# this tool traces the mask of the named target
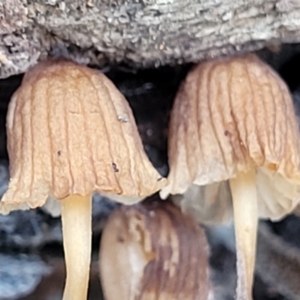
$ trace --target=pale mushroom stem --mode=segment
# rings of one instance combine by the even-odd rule
[[[89,278],[91,254],[91,228],[92,200],[91,195],[87,196],[71,195],[61,201],[62,211],[62,225],[66,270],[66,281],[63,300],[87,300],[87,295]]]
[[[230,180],[230,184],[233,202],[235,229],[236,242],[237,262],[237,273],[238,277],[237,288],[237,299],[242,300],[248,300],[252,299],[252,291],[254,272],[255,268],[256,248],[257,231],[258,221],[257,195],[256,186],[256,178],[255,169],[247,173],[238,173],[236,177]]]

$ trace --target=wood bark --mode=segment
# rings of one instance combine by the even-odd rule
[[[284,43],[295,43],[300,41],[300,0],[254,0],[250,1],[240,0],[76,0],[2,0],[0,4],[0,78],[24,72],[38,61],[50,56],[68,56],[82,63],[103,66],[108,63],[112,64],[124,64],[132,68],[148,67],[193,62],[222,55],[231,55],[237,52],[258,50],[266,46],[274,46]]]

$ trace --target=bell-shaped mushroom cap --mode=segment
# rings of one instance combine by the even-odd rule
[[[259,213],[261,217],[279,218],[293,209],[299,200],[300,190],[300,154],[298,126],[291,97],[287,87],[275,72],[253,55],[246,55],[241,57],[229,58],[210,61],[200,64],[189,74],[179,90],[174,105],[171,117],[169,139],[169,162],[170,166],[169,185],[161,191],[161,195],[164,199],[169,193],[175,194],[184,193],[192,184],[204,185],[234,178],[237,172],[247,172],[254,168],[258,171],[256,176],[259,201]]]
[[[132,197],[136,201],[161,189],[166,183],[166,179],[162,178],[149,161],[144,151],[131,110],[126,100],[107,77],[98,71],[81,66],[69,61],[58,60],[40,63],[26,74],[20,87],[13,96],[9,108],[7,119],[8,148],[10,163],[11,178],[8,189],[0,204],[0,212],[6,213],[13,209],[27,205],[32,208],[43,205],[49,195],[57,199],[62,199],[72,194],[87,195],[94,191],[122,195]]]
[[[174,205],[167,201],[152,201],[131,206],[122,206],[113,212],[109,218],[102,235],[100,250],[100,271],[103,290],[107,300],[152,299],[176,299],[189,300],[193,299],[202,300],[213,299],[213,292],[209,277],[208,246],[204,231],[190,217],[185,215]]]

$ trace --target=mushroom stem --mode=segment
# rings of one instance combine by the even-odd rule
[[[255,267],[256,247],[257,230],[258,222],[257,194],[256,187],[256,177],[255,170],[252,170],[246,174],[241,172],[237,174],[236,178],[230,179],[230,184],[233,202],[236,242],[237,264],[238,283],[237,281],[237,299],[242,300],[248,300],[252,299],[252,291],[254,272]]]
[[[62,225],[64,248],[66,268],[66,272],[67,274],[63,300],[87,300],[87,295],[91,255],[91,217],[92,199],[91,195],[86,196],[72,195],[61,201],[62,211]]]

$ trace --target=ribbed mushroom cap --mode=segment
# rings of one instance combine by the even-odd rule
[[[69,61],[58,60],[40,63],[26,74],[20,87],[13,96],[9,108],[7,120],[8,149],[10,161],[11,178],[8,189],[0,203],[0,212],[6,213],[13,209],[27,205],[32,208],[43,205],[49,195],[57,199],[62,199],[72,194],[87,195],[94,191],[134,197],[134,202],[159,190],[166,182],[153,167],[145,154],[130,107],[125,99],[108,78],[99,72]]]
[[[287,87],[275,72],[253,55],[247,55],[241,57],[229,58],[210,61],[200,64],[190,72],[177,95],[171,116],[169,138],[169,161],[170,167],[169,184],[161,193],[161,197],[166,197],[169,193],[174,194],[184,193],[192,184],[205,185],[230,179],[234,177],[237,172],[247,172],[255,167],[257,171],[257,190],[259,202],[259,213],[261,217],[279,218],[293,209],[299,200],[300,190],[300,151],[298,126],[291,97]]]
[[[167,201],[155,201],[150,201],[131,206],[122,206],[113,212],[109,218],[102,236],[100,250],[100,271],[103,290],[107,300],[131,300],[161,299],[203,300],[213,299],[212,289],[209,278],[208,247],[204,231],[189,217],[183,214],[178,208]]]

